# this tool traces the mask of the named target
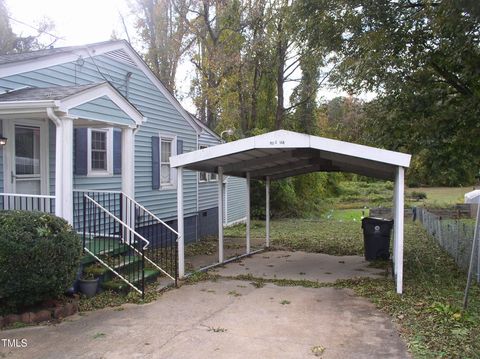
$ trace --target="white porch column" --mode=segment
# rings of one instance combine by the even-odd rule
[[[249,213],[251,212],[250,207],[250,188],[251,183],[250,172],[247,172],[246,177],[247,186],[246,197],[246,254],[248,254],[251,252],[250,239],[250,226],[251,228],[250,218],[251,214]]]
[[[266,241],[265,245],[267,249],[270,245],[270,178],[268,175],[266,178],[266,229]]]
[[[122,128],[122,144],[121,153],[122,151],[121,162],[122,192],[131,198],[135,200],[135,191],[134,182],[135,178],[134,157],[134,136],[132,128]],[[132,228],[135,228],[135,204],[123,197],[123,210],[125,223]],[[125,230],[125,236],[132,236],[129,232]]]
[[[218,167],[218,247],[219,263],[224,263],[224,237],[223,222],[224,204],[223,181],[223,167]]]
[[[55,122],[56,128],[55,156],[55,215],[59,217],[63,217],[63,159],[63,121],[59,120]]]
[[[123,128],[122,131],[122,172],[122,192],[123,192],[132,198],[134,198],[135,194],[134,183],[135,178],[134,159],[134,137],[132,128]]]
[[[184,277],[185,273],[184,243],[184,213],[183,178],[183,167],[178,167],[177,172],[177,231],[179,235],[178,240],[178,275],[180,279]]]
[[[73,119],[65,117],[66,118],[62,118],[63,136],[60,140],[62,144],[62,173],[61,171],[62,179],[62,195],[61,193],[62,201],[62,217],[71,224],[73,224],[73,147],[72,149],[73,141]]]
[[[395,203],[394,232],[394,254],[395,268],[396,290],[399,295],[403,292],[403,252],[404,230],[404,167],[398,167],[396,173],[394,199]]]

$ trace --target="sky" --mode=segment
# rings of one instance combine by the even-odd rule
[[[52,33],[60,38],[55,42],[54,47],[77,45],[81,45],[109,40],[114,30],[119,38],[126,38],[119,13],[126,17],[128,30],[131,37],[135,37],[135,31],[133,27],[133,18],[127,0],[6,0],[7,7],[10,11],[11,23],[14,33],[25,35],[37,33],[31,27],[37,27],[39,22],[44,18],[49,18],[56,25]],[[176,80],[179,100],[187,110],[194,113],[195,109],[192,101],[188,95],[190,88],[190,83],[195,69],[187,60],[182,63],[178,69]],[[340,95],[346,95],[343,91],[322,88],[319,92],[319,97],[327,100]],[[287,99],[296,84],[290,83],[285,92]],[[132,41],[135,48],[140,51],[142,46],[139,42]],[[53,42],[53,37],[45,35],[44,40]],[[372,95],[363,95],[367,100]]]

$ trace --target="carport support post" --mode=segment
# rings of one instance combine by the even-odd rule
[[[403,252],[404,230],[404,167],[397,167],[396,174],[394,196],[394,203],[395,207],[394,216],[394,264],[395,268],[396,290],[399,295],[403,292]]]
[[[267,249],[270,245],[270,178],[268,175],[266,178],[266,241],[265,246]]]
[[[183,167],[178,167],[177,172],[177,216],[178,248],[178,275],[180,279],[184,277],[185,273],[184,247],[184,215],[183,176]]]
[[[224,205],[223,182],[223,167],[219,166],[218,169],[218,247],[219,263],[224,263],[224,240],[223,221]]]
[[[246,197],[246,254],[250,254],[250,211],[250,195],[251,183],[250,172],[246,172],[246,182],[247,186]]]

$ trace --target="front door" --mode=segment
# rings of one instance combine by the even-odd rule
[[[11,121],[8,125],[9,139],[8,148],[7,163],[5,177],[6,190],[11,193],[40,195],[41,194],[48,194],[48,180],[47,173],[48,147],[47,126],[45,121]]]

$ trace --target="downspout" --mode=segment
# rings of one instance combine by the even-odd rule
[[[198,172],[196,172],[195,180],[196,186],[196,226],[195,241],[198,242],[199,238],[199,189],[199,181]],[[196,134],[196,146],[195,151],[199,149],[199,140],[200,134]]]
[[[63,153],[62,149],[63,129],[63,123],[61,119],[56,115],[52,107],[47,107],[46,110],[48,118],[54,123],[56,127],[55,160],[55,214],[60,217],[63,217],[63,190],[62,192],[63,184],[62,178],[63,174]]]

